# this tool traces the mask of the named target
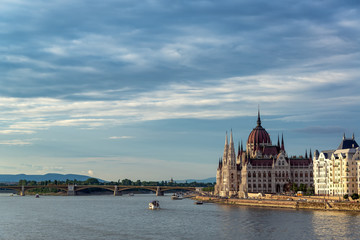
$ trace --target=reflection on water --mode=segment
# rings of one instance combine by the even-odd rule
[[[355,227],[360,225],[360,213],[354,212],[336,212],[318,211],[314,211],[312,215],[312,223],[313,227],[314,235],[317,239],[360,239],[360,231]],[[328,237],[331,236],[331,238]]]
[[[126,196],[117,197],[109,196],[41,197],[37,200],[32,196],[23,197],[4,195],[0,195],[0,239],[14,239],[18,240],[25,239],[130,239],[281,239],[359,239],[360,232],[358,228],[360,215],[347,212],[334,212],[302,210],[293,210],[220,205],[212,204],[194,205],[192,200],[186,199],[179,201],[172,201],[169,196],[159,197],[149,194]],[[155,199],[159,200],[162,209],[158,211],[147,210],[148,203]]]

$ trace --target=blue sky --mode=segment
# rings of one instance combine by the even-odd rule
[[[1,173],[12,174],[20,173],[41,174],[49,172],[87,174],[108,180],[129,179],[153,180],[215,177],[218,158],[222,155],[225,133],[233,128],[234,142],[245,141],[256,123],[257,109],[260,104],[263,125],[276,143],[278,134],[284,134],[286,149],[289,155],[303,155],[306,149],[334,149],[340,142],[343,134],[359,136],[360,16],[358,1],[242,1],[212,1],[208,0],[182,1],[149,0],[145,1],[66,1],[42,1],[2,0],[0,6],[0,153]]]

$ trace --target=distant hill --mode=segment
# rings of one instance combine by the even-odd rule
[[[193,179],[179,180],[175,180],[176,183],[185,183],[185,182],[189,183],[193,182],[202,183],[212,183],[216,182],[216,177],[213,177],[205,179],[198,180],[200,179]]]
[[[10,175],[0,174],[0,183],[4,183],[17,182],[20,180],[34,181],[38,181],[37,182],[50,180],[52,181],[56,180],[58,181],[75,180],[84,181],[91,177],[90,176],[73,174],[69,174],[63,175],[65,174],[47,173],[49,174],[41,175],[28,175],[24,174]],[[104,182],[104,180],[98,179],[100,182]]]

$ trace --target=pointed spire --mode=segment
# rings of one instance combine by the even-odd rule
[[[285,151],[284,143],[283,134],[282,135],[281,146],[281,150],[284,151]]]
[[[355,140],[355,137],[353,132],[352,139],[353,140]]]
[[[343,135],[343,140],[345,140],[346,136],[345,135],[345,131]]]
[[[228,145],[228,135],[226,130],[226,134],[225,145]]]
[[[227,158],[228,164],[234,166],[236,163],[235,151],[234,146],[232,131],[232,130],[231,128],[230,139],[230,143],[228,149]]]
[[[312,156],[311,147],[310,149],[310,154],[309,159],[312,160]]]
[[[243,153],[243,141],[241,139],[241,153]]]
[[[279,135],[278,133],[278,138],[277,145],[280,149],[280,144]]]
[[[240,143],[239,141],[238,144],[238,156],[241,154]]]
[[[260,112],[259,105],[258,107],[258,113],[257,126],[261,126]]]
[[[305,159],[308,159],[307,149],[306,148],[305,155]]]

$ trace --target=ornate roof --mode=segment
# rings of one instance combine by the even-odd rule
[[[248,138],[247,143],[248,144],[253,144],[253,145],[265,143],[266,144],[271,144],[271,140],[269,135],[265,129],[261,126],[260,113],[258,110],[258,116],[257,125],[251,132]]]

